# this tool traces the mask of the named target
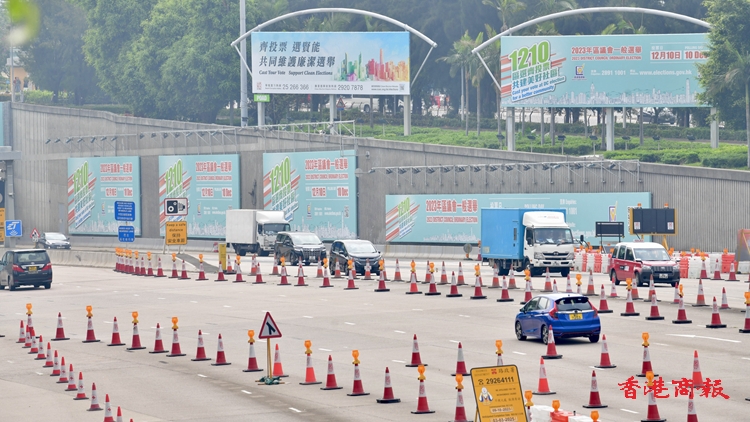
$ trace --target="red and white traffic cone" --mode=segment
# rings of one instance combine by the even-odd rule
[[[432,296],[441,295],[441,292],[438,292],[437,289],[434,274],[431,273],[429,277],[430,282],[429,284],[429,288],[428,292],[425,293],[425,296]]]
[[[635,376],[641,377],[645,377],[648,372],[653,372],[655,377],[659,375],[654,372],[652,366],[650,357],[649,348],[648,346],[643,346],[643,357],[641,373]]]
[[[359,360],[355,358],[354,365],[354,372],[353,387],[352,392],[347,394],[349,396],[358,396],[369,395],[370,393],[365,392],[362,384],[360,371],[359,366]]]
[[[698,419],[696,410],[694,402],[694,390],[691,389],[689,394],[688,405],[687,422],[698,422]]]
[[[108,394],[105,395],[104,412],[105,410],[104,418],[104,422],[116,422],[113,416],[111,406],[110,400]]]
[[[358,289],[355,284],[354,280],[355,276],[354,273],[354,269],[350,269],[347,282],[347,287],[343,289],[346,290],[354,290]]]
[[[421,362],[421,356],[419,348],[416,334],[414,334],[413,339],[413,346],[411,359],[411,363],[404,366],[409,367],[417,367],[421,365],[427,366],[428,365]]]
[[[696,298],[696,303],[691,306],[695,307],[705,307],[710,306],[705,303],[705,295],[704,295],[702,279],[699,279],[698,289],[697,300]]]
[[[722,324],[720,316],[718,309],[717,301],[715,297],[713,297],[712,314],[711,319],[711,323],[706,325],[706,328],[726,328],[726,324]]]
[[[702,257],[702,264],[699,276],[699,279],[708,279],[708,276],[706,266],[705,257]]]
[[[411,295],[416,294],[422,294],[422,292],[418,290],[418,288],[417,281],[418,283],[417,277],[415,272],[411,272],[410,279],[410,284],[409,289],[405,294]]]
[[[632,291],[628,289],[627,295],[625,312],[619,314],[622,316],[638,316],[641,315],[637,312],[635,312],[632,296]]]
[[[398,258],[396,260],[393,282],[401,282],[403,281],[400,269]]]
[[[384,275],[384,271],[381,270],[378,283],[378,287],[373,291],[378,292],[386,292],[390,291],[390,289],[386,287]]]
[[[458,292],[458,286],[456,277],[455,272],[452,272],[451,279],[451,285],[449,294],[446,295],[446,297],[463,297],[461,296],[463,295]]]
[[[566,278],[566,286],[565,293],[573,293],[571,281],[569,273],[568,276]]]
[[[502,283],[501,298],[500,298],[495,301],[500,302],[510,302],[514,301],[514,299],[509,297],[508,287],[506,283],[506,279],[503,275]]]
[[[123,420],[121,408],[120,406],[117,407],[116,418],[116,422],[124,422]]]
[[[683,297],[679,297],[679,307],[677,317],[677,319],[673,320],[672,321],[673,324],[688,324],[692,323],[692,321],[688,319],[687,320],[686,313],[684,306],[684,301]]]
[[[334,277],[332,278],[342,278],[340,265],[338,261],[336,261],[335,264],[334,273]]]
[[[364,275],[363,280],[372,280],[371,274],[371,270],[372,268],[370,264],[369,259],[367,259],[364,268]]]
[[[39,352],[39,347],[37,343],[36,336],[30,335],[31,342],[31,346],[29,352],[26,354],[38,354]]]
[[[197,279],[196,280],[200,281],[204,281],[208,280],[205,274],[203,262],[201,261],[200,260],[199,267],[199,274]]]
[[[461,262],[459,262],[459,264],[457,276],[457,285],[461,286],[462,285],[466,285]]]
[[[660,316],[658,306],[657,299],[655,291],[651,296],[651,302],[650,315],[644,318],[647,320],[664,320],[664,316]]]
[[[425,379],[424,375],[420,373],[419,380],[420,381],[419,388],[419,393],[417,409],[416,411],[412,411],[411,413],[416,414],[424,414],[435,413],[435,411],[430,410],[427,399],[424,381]]]
[[[726,310],[731,309],[728,304],[726,292],[725,288],[722,288],[722,298],[721,305],[719,309],[722,310]]]
[[[331,355],[329,355],[328,359],[326,383],[324,387],[321,387],[321,390],[333,390],[342,389],[342,387],[338,386],[337,383],[334,371],[334,368]]]
[[[141,276],[145,276],[147,275],[145,263],[145,258],[142,254],[141,259],[141,263],[140,274]]]
[[[146,276],[153,277],[154,275],[153,267],[151,258],[149,258],[148,261],[148,268]]]
[[[177,329],[173,327],[173,337],[171,349],[170,353],[165,356],[170,357],[176,357],[185,356],[185,354],[181,352],[181,349],[179,341],[178,331]]]
[[[485,299],[488,297],[484,295],[483,296],[482,287],[482,283],[481,276],[477,275],[475,278],[474,295],[469,298],[473,300],[480,299]]]
[[[533,391],[533,394],[538,395],[547,395],[556,394],[555,392],[550,390],[549,386],[543,356],[540,360],[540,366],[538,387],[536,391]]]
[[[288,276],[286,268],[286,266],[282,264],[280,272],[280,282],[276,285],[283,286],[291,285],[288,280]]]
[[[562,355],[557,353],[556,347],[555,340],[553,332],[553,327],[549,325],[547,336],[547,350],[545,355],[541,355],[543,359],[559,359],[563,357]]]
[[[496,264],[493,268],[493,276],[491,285],[487,287],[489,288],[493,288],[494,289],[501,288],[500,280],[499,275],[499,266]]]
[[[679,283],[675,283],[674,287],[674,291],[673,304],[679,304],[680,297],[679,288]]]
[[[176,260],[174,259],[171,261],[173,262],[171,274],[169,278],[176,279],[180,278],[179,277],[178,270],[177,272]]]
[[[58,352],[56,349],[54,352],[53,364],[53,368],[52,372],[49,376],[60,376],[61,372],[61,371],[58,359]]]
[[[746,306],[744,323],[744,327],[740,329],[739,330],[740,333],[750,333],[750,300],[746,300]]]
[[[323,278],[323,269],[322,260],[318,260],[318,262],[316,274],[316,278]]]
[[[300,262],[298,266],[298,271],[297,278],[298,280],[295,286],[308,286],[305,282],[305,277],[302,262]]]
[[[736,261],[732,261],[730,266],[730,270],[728,278],[726,281],[735,282],[739,281],[736,276]]]
[[[181,269],[181,274],[179,278],[179,279],[184,280],[190,279],[190,277],[188,275],[186,267],[186,264],[184,260],[182,260]]]
[[[553,280],[552,289],[552,293],[554,294],[559,293],[557,285],[556,280]]]
[[[605,369],[615,368],[617,366],[612,364],[610,359],[607,342],[606,335],[602,335],[602,343],[600,363],[594,367]]]
[[[20,328],[18,341],[15,343],[21,344],[25,344],[27,336],[26,337],[26,332],[27,332],[24,327],[24,323],[22,319],[20,322]],[[58,324],[61,324],[61,320],[59,318],[58,320]]]
[[[58,313],[58,319],[56,333],[55,337],[50,340],[55,341],[69,340],[69,338],[65,337],[65,335],[61,313]],[[21,325],[23,329],[23,322],[21,322]]]
[[[218,336],[217,354],[215,362],[210,364],[213,366],[218,366],[231,365],[231,363],[226,360],[225,351],[224,351],[222,335],[220,333]]]
[[[526,281],[526,285],[524,295],[524,300],[519,303],[523,305],[532,299],[531,284],[531,282],[528,278]]]
[[[594,296],[596,295],[595,291],[593,275],[593,271],[591,269],[589,272],[589,276],[587,288],[585,295],[588,296]]]
[[[32,342],[32,338],[28,324],[25,329],[25,337],[24,335],[25,340],[24,340],[22,348],[31,348]]]
[[[67,387],[65,391],[77,391],[77,387],[74,374],[74,369],[72,364],[69,364],[68,375],[69,373]]]
[[[96,339],[93,326],[92,317],[87,317],[88,321],[87,322],[87,334],[86,339],[82,342],[87,343],[99,342],[100,340]]]
[[[273,367],[272,374],[273,377],[288,377],[288,375],[284,374],[283,368],[280,356],[279,345],[277,343],[275,347]]]
[[[448,284],[448,279],[445,264],[444,260],[442,263],[441,272],[440,284]]]
[[[82,372],[79,372],[77,388],[77,393],[75,397],[74,396],[74,400],[84,400],[88,399],[85,392],[85,388],[83,382],[83,377]]]
[[[113,330],[112,334],[111,341],[107,346],[123,346],[126,344],[121,341],[120,337],[118,324],[117,319],[118,318],[114,317],[113,326]]]
[[[614,276],[611,280],[611,285],[609,298],[615,298],[619,297],[617,292],[616,285],[614,278]]]
[[[464,403],[463,392],[462,394],[463,387],[461,383],[459,382],[456,388],[457,392],[456,407],[454,415],[454,418],[452,422],[469,422],[466,413]]]
[[[649,282],[649,289],[647,298],[642,299],[645,302],[651,302],[652,298],[652,296],[656,294],[655,289],[653,278],[653,273],[650,277]]]
[[[68,381],[67,368],[65,361],[65,357],[63,355],[61,358],[60,371],[59,380],[55,383],[61,384],[59,383],[67,383]]]
[[[264,370],[258,367],[257,359],[254,348],[254,339],[250,338],[248,341],[249,345],[248,361],[248,365],[246,369],[243,369],[243,372],[260,372]]]
[[[693,388],[704,387],[704,382],[700,367],[699,359],[697,350],[694,351],[694,356],[693,369],[692,374]]]
[[[137,322],[133,324],[133,332],[131,344],[131,347],[127,348],[127,350],[140,350],[145,349],[145,347],[141,345],[140,337],[138,329],[138,325]]]
[[[271,275],[279,275],[278,260],[275,254],[273,260],[273,265]]]
[[[640,299],[638,289],[638,281],[637,279],[632,283],[631,292],[631,296],[633,300],[637,300]]]
[[[260,266],[260,265],[259,261],[256,265],[256,267],[255,282],[252,284],[265,284],[265,281],[263,280],[262,273]]]
[[[50,342],[48,342],[47,345],[45,359],[45,364],[42,366],[45,368],[54,366],[53,360],[53,356]]]
[[[648,399],[648,404],[647,415],[646,419],[640,420],[643,422],[664,422],[667,420],[660,417],[653,390],[652,390],[647,393]]]
[[[306,370],[305,381],[298,384],[303,385],[310,385],[321,384],[322,382],[317,381],[315,376],[314,367],[312,363],[311,353],[306,353]]]
[[[604,285],[602,283],[600,293],[600,300],[598,312],[601,313],[613,313],[613,309],[612,311],[608,306],[607,298]]]
[[[89,409],[86,410],[91,411],[98,411],[105,410],[99,405],[97,391],[95,382],[94,384],[93,382],[92,387],[91,400]]]
[[[163,340],[161,334],[160,324],[158,322],[156,328],[155,342],[154,349],[150,353],[154,354],[161,353],[166,353],[169,351],[164,348],[163,344]],[[138,326],[134,324],[134,330]],[[135,336],[135,330],[134,333]],[[140,345],[140,340],[139,343]]]
[[[714,271],[713,277],[712,280],[722,280],[721,275],[721,266],[719,262],[719,261],[718,257],[715,262]]]
[[[541,292],[552,292],[552,285],[550,276],[549,267],[547,267],[545,275],[545,280],[544,287]]]
[[[455,376],[460,373],[462,376],[470,376],[470,374],[467,370],[464,358],[463,348],[461,342],[459,342],[458,345],[457,359],[456,368],[455,372],[450,375]]]
[[[333,287],[333,286],[330,281],[330,270],[328,266],[327,265],[324,269],[322,284],[320,287],[322,288]]]
[[[251,270],[249,275],[252,277],[256,275],[258,270],[257,266],[258,262],[256,253],[252,255],[251,264]]]
[[[430,262],[429,259],[426,263],[425,279],[424,280],[423,284],[425,284],[429,283],[431,276],[430,266]]]
[[[155,277],[160,278],[166,277],[163,271],[161,259],[159,256],[157,259],[157,271]]]
[[[592,371],[591,384],[590,396],[588,404],[581,406],[587,408],[605,408],[609,406],[602,404],[599,393],[597,380],[595,371]]]
[[[241,269],[240,261],[237,261],[236,264],[236,276],[234,281],[232,281],[236,283],[239,282],[245,282]]]
[[[513,268],[510,268],[509,273],[509,277],[508,288],[509,290],[514,289],[518,289],[514,275],[514,271]]]
[[[212,359],[206,356],[203,338],[202,334],[202,330],[199,330],[198,334],[197,347],[196,358],[190,360],[193,361],[207,361]]]
[[[385,372],[385,380],[383,397],[379,399],[376,399],[376,402],[381,404],[398,403],[401,401],[399,398],[395,398],[393,391],[389,369],[390,368],[386,367]]]

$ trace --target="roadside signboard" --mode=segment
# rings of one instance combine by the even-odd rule
[[[218,248],[220,266],[220,270],[222,271],[226,271],[227,267],[227,244],[225,243],[219,243]]]
[[[166,198],[164,201],[164,214],[167,216],[184,216],[188,215],[188,198]]]
[[[270,94],[254,94],[253,99],[254,102],[261,102],[266,103],[270,102]]]
[[[0,208],[0,221],[1,227],[5,227],[5,217],[6,213],[5,212],[5,208],[3,207],[4,208]],[[0,242],[5,242],[5,232],[4,230],[0,230]]]
[[[515,422],[528,422],[525,409],[519,374],[516,364],[492,367],[472,368],[470,372],[480,422],[510,421]]]
[[[135,221],[135,217],[136,211],[135,206],[135,202],[131,201],[114,201],[114,215],[116,221],[128,221],[130,222]]]
[[[165,240],[167,245],[183,245],[187,244],[187,221],[177,221],[173,222],[166,222],[166,233]]]
[[[132,226],[119,226],[118,231],[118,240],[121,242],[134,242],[135,238],[135,228]]]
[[[22,225],[22,220],[5,220],[5,237],[21,237],[23,232]]]
[[[258,336],[259,339],[282,338],[282,335],[279,329],[270,313],[271,312],[266,312],[262,325],[260,333]]]

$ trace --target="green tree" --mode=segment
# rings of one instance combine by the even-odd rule
[[[480,32],[476,40],[472,38],[467,30],[461,38],[453,43],[453,48],[448,56],[441,57],[438,61],[444,61],[450,65],[450,73],[451,77],[455,77],[460,72],[465,83],[465,94],[463,108],[465,114],[468,109],[469,85],[472,80],[472,68],[476,69],[481,65],[476,57],[471,51],[481,43],[482,35]],[[468,116],[467,114],[465,131],[468,136]]]

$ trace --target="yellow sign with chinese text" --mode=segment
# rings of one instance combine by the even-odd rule
[[[226,243],[220,243],[218,246],[219,255],[220,269],[222,271],[226,271],[227,267],[227,247]]]
[[[471,368],[471,378],[480,422],[528,422],[525,410],[523,396],[517,366],[513,365],[477,368]]]
[[[168,245],[183,245],[187,244],[187,221],[177,221],[175,222],[167,222],[166,224],[165,237],[165,243]]]

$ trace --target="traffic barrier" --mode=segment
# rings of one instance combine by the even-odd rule
[[[607,342],[606,335],[602,334],[602,343],[600,361],[599,365],[596,365],[595,368],[608,369],[617,367],[611,363]]]
[[[731,264],[735,262],[735,255],[733,254],[729,254],[726,248],[723,252],[721,255],[721,272],[724,273],[729,273],[731,269]]]
[[[298,267],[298,271],[297,278],[298,280],[295,286],[308,286],[305,282],[305,277],[302,263],[300,260]]]
[[[722,310],[726,310],[731,309],[728,304],[726,292],[725,288],[722,288],[722,300],[721,305],[719,309]]]
[[[602,271],[602,254],[600,253],[595,253],[594,255],[594,259],[593,272],[601,273]]]
[[[441,273],[440,284],[448,284],[447,272],[446,271],[445,263],[446,262],[442,261]]]
[[[82,372],[79,372],[77,389],[77,393],[75,397],[74,396],[74,400],[85,400],[89,398],[86,395],[84,386],[83,381],[83,377]]]
[[[359,353],[357,349],[352,351],[354,369],[353,388],[351,393],[347,394],[349,396],[356,396],[369,395],[370,393],[365,392],[363,386],[360,373],[359,366],[360,361],[358,359]]]
[[[451,279],[451,285],[449,294],[446,295],[446,297],[463,297],[461,296],[463,295],[458,292],[458,286],[456,277],[455,272],[452,272]]]
[[[474,295],[469,298],[473,300],[481,299],[485,299],[488,297],[484,295],[483,296],[482,288],[482,284],[480,272],[478,266],[476,268],[475,284],[474,289]]]
[[[460,373],[455,376],[457,384],[456,388],[457,392],[456,405],[453,422],[469,422],[466,414],[462,390],[464,388],[462,384],[463,377]]]
[[[589,273],[589,278],[587,288],[585,295],[588,296],[596,296],[594,284],[593,273],[591,270]],[[597,257],[601,258],[601,255],[597,253]]]
[[[641,373],[635,376],[642,377],[646,377],[650,371],[654,376],[658,376],[658,374],[654,374],[651,362],[649,350],[649,344],[648,342],[649,334],[645,332],[642,335],[643,341],[642,346],[643,344],[643,357]]]
[[[337,385],[336,376],[335,378],[334,368],[331,355],[330,354],[328,358],[326,386],[321,388],[321,390],[332,390],[343,389]]]
[[[508,287],[506,283],[506,279],[503,275],[502,283],[501,298],[500,298],[495,301],[500,302],[510,302],[514,301],[514,299],[509,297]]]
[[[632,296],[632,291],[629,285],[627,291],[626,305],[625,312],[620,313],[621,316],[637,316],[641,315],[639,313],[635,311]]]
[[[108,394],[105,395],[104,412],[105,410],[104,418],[104,422],[116,422],[112,414],[110,399]]]
[[[552,285],[550,277],[549,267],[547,267],[545,274],[545,279],[544,288],[540,291],[543,292],[552,292]]]
[[[664,316],[660,316],[658,306],[656,293],[655,292],[651,295],[651,302],[650,315],[644,318],[647,320],[664,320]]]
[[[161,333],[160,325],[161,324],[157,323],[156,328],[155,342],[154,349],[150,353],[154,354],[161,353],[167,353],[168,351],[164,348]],[[134,324],[134,330],[137,326],[137,324]]]
[[[456,368],[455,372],[450,375],[455,376],[459,374],[463,376],[470,376],[470,374],[467,370],[464,358],[463,348],[461,342],[459,342],[458,345],[457,359]]]
[[[69,374],[68,380],[67,387],[65,391],[77,391],[77,387],[74,375],[74,369],[72,364],[69,364],[68,374]]]
[[[684,306],[684,300],[682,296],[682,294],[679,299],[679,306],[677,318],[678,319],[672,320],[673,325],[674,324],[688,324],[692,323],[692,321],[688,319],[687,320],[686,313]]]
[[[179,278],[181,280],[185,280],[190,279],[187,272],[185,260],[182,260],[181,270],[181,274]]]
[[[316,380],[316,379],[311,357],[312,352],[311,347],[312,344],[310,340],[305,340],[304,344],[306,348],[305,352],[306,356],[306,368],[305,381],[298,384],[303,385],[311,385],[320,384],[322,383]]]
[[[706,307],[708,306],[705,301],[705,297],[703,287],[702,279],[699,279],[698,292],[696,300],[696,303],[691,306],[696,307]]]
[[[98,342],[101,340],[96,339],[93,326],[92,318],[93,314],[91,313],[92,309],[90,305],[86,307],[87,313],[88,311],[87,318],[87,332],[86,339],[82,343],[89,343]]]
[[[425,368],[422,364],[418,368],[419,374],[420,374],[418,378],[420,382],[419,385],[419,395],[418,399],[417,410],[410,413],[417,414],[424,414],[435,413],[435,411],[430,410],[427,399],[424,381],[426,379],[424,375]]]
[[[197,346],[196,357],[190,361],[207,361],[212,359],[206,356],[203,338],[202,334],[202,330],[199,329],[197,342]]]
[[[426,366],[428,365],[421,362],[421,356],[418,344],[417,336],[418,335],[414,334],[413,339],[413,346],[411,359],[411,363],[404,366],[409,367],[417,367],[421,365]]]
[[[42,366],[45,368],[49,367],[53,367],[54,363],[53,362],[53,357],[52,353],[51,344],[49,341],[47,344],[47,346],[45,358],[45,364]]]
[[[284,374],[283,368],[280,356],[279,346],[278,343],[275,345],[274,358],[272,374],[273,377],[288,377],[288,375]]]
[[[373,291],[378,292],[386,292],[390,291],[390,289],[386,287],[385,282],[384,273],[385,272],[381,270],[378,283],[378,287]]]
[[[93,382],[92,387],[91,400],[89,409],[86,410],[89,411],[98,411],[105,410],[99,405],[97,391],[95,382],[94,384]]]
[[[409,290],[405,293],[409,295],[418,294],[422,294],[422,292],[418,290],[416,273],[413,270],[410,275],[410,281]]]
[[[466,285],[464,276],[462,268],[462,264],[459,260],[458,274],[457,285]]]
[[[557,394],[553,391],[551,391],[549,386],[543,357],[541,357],[540,360],[539,381],[537,390],[532,393],[538,395],[548,395]]]
[[[52,372],[49,376],[60,376],[61,372],[61,371],[58,358],[58,352],[56,349],[54,353],[53,364],[53,368]]]
[[[215,362],[210,364],[213,366],[218,366],[231,365],[231,363],[226,360],[225,351],[224,351],[222,335],[219,332],[218,338],[217,353]]]
[[[64,356],[61,357],[60,374],[58,379],[59,380],[55,382],[59,384],[62,383],[67,383],[68,381],[67,369]]]
[[[354,271],[353,269],[349,271],[348,275],[347,286],[344,290],[355,290],[359,288],[355,286],[354,277]]]
[[[726,328],[726,324],[722,324],[720,316],[718,309],[717,301],[715,297],[713,297],[712,312],[711,323],[706,325],[706,328],[710,328],[714,329],[721,328]]]
[[[555,340],[553,332],[553,328],[551,325],[548,329],[547,337],[546,341],[547,345],[547,350],[545,355],[542,355],[542,358],[547,359],[561,359],[563,356],[557,353]]]
[[[172,325],[173,332],[173,336],[171,349],[170,353],[165,356],[169,357],[176,357],[185,356],[185,354],[181,352],[178,333],[178,318],[173,316],[172,320],[173,326]]]
[[[588,408],[605,408],[609,406],[602,404],[599,393],[597,380],[596,378],[596,374],[594,370],[592,370],[591,385],[589,403],[581,407]]]
[[[121,341],[117,319],[118,318],[114,317],[113,324],[113,330],[112,334],[111,341],[107,346],[123,346],[126,344]]]
[[[386,367],[385,372],[385,376],[383,397],[379,399],[375,399],[377,403],[381,404],[400,403],[401,400],[399,398],[395,398],[393,391],[389,369],[390,368]]]
[[[604,285],[602,283],[600,293],[600,300],[598,312],[601,313],[613,313],[613,309],[612,311],[608,306],[607,298]]]
[[[703,377],[701,372],[698,354],[697,350],[694,350],[694,358],[692,376],[692,383],[693,381],[692,388],[699,388],[704,386]]]
[[[404,281],[402,279],[402,278],[400,270],[399,261],[397,257],[396,259],[395,268],[394,277],[393,281],[398,282]],[[460,267],[460,262],[459,265]]]
[[[427,291],[424,296],[434,296],[441,295],[441,292],[438,292],[437,289],[435,279],[432,273],[431,272],[429,279],[430,280],[428,293]]]
[[[249,346],[248,361],[248,365],[246,369],[243,369],[243,372],[260,372],[264,370],[258,367],[257,360],[254,348],[254,334],[255,334],[254,330],[248,330],[248,336],[249,338],[248,342]]]
[[[680,260],[679,266],[680,276],[682,278],[688,278],[689,276],[689,268],[690,260],[685,256],[683,256]]]

